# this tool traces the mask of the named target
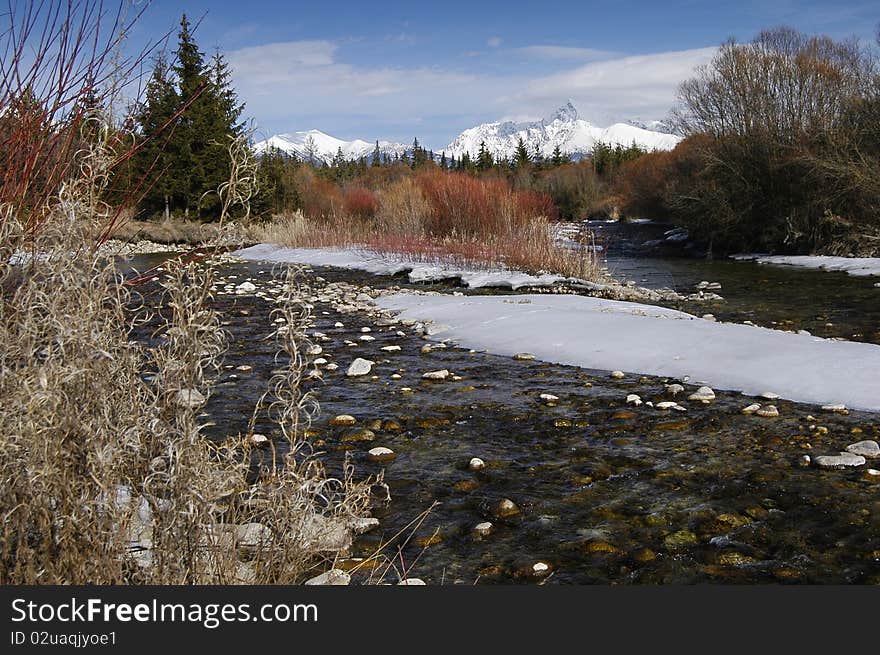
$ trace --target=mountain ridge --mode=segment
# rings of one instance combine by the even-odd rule
[[[605,128],[597,126],[581,118],[572,102],[568,101],[545,118],[538,121],[500,121],[482,124],[466,129],[444,148],[433,151],[438,155],[443,152],[449,157],[460,158],[466,153],[475,158],[482,142],[496,158],[514,158],[520,137],[531,155],[537,151],[543,157],[550,157],[556,147],[574,159],[580,159],[590,155],[598,143],[626,147],[635,144],[647,150],[671,150],[681,140],[681,136],[657,130],[669,128],[661,121],[643,121],[636,119],[626,122],[619,122]],[[312,130],[278,134],[254,144],[258,153],[274,148],[303,159],[330,163],[340,150],[346,159],[371,158],[377,143],[358,139],[346,141],[312,128]],[[381,154],[392,156],[411,153],[412,147],[401,143],[380,140],[378,144]]]

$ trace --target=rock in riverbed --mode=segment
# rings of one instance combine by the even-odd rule
[[[346,373],[347,377],[355,377],[367,375],[371,372],[374,363],[373,361],[360,358],[356,358],[349,367]]]
[[[814,458],[813,460],[818,467],[823,468],[839,469],[864,465],[866,461],[865,457],[847,452],[842,452],[837,455],[821,455]]]
[[[862,456],[866,458],[875,458],[880,457],[880,446],[876,441],[870,440],[865,440],[857,442],[846,447],[846,452],[856,455]]]
[[[422,375],[422,378],[428,380],[440,381],[445,380],[450,377],[450,372],[444,368],[443,370],[431,371],[427,372]]]

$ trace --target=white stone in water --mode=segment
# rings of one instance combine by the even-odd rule
[[[763,406],[755,412],[758,416],[765,417],[778,417],[779,415],[778,409],[773,405],[767,405]]]
[[[676,384],[671,384],[666,386],[666,392],[675,397],[678,393],[682,393],[685,389],[683,385],[675,383]]]
[[[330,422],[330,425],[335,426],[351,426],[356,424],[358,422],[354,416],[345,414],[335,416]]]
[[[243,294],[252,292],[256,290],[256,286],[248,281],[246,281],[235,287],[237,294]]]
[[[322,357],[319,357],[314,360],[313,359],[313,364],[318,365],[323,365],[328,363],[328,360]]]
[[[539,397],[542,401],[547,402],[556,402],[560,398],[552,394],[546,393],[542,393]]]
[[[247,372],[252,370],[253,367],[249,365],[241,365],[236,367],[236,370],[243,372]]]
[[[304,585],[311,586],[345,586],[350,584],[351,578],[349,574],[340,569],[332,569],[304,582]]]
[[[472,470],[483,470],[486,466],[485,462],[480,458],[474,456],[469,462],[469,468]]]
[[[631,404],[639,407],[642,403],[640,396],[636,394],[629,394],[626,398],[626,404]]]
[[[492,531],[494,526],[491,522],[481,522],[474,526],[473,530],[476,535],[483,537],[490,535]]]
[[[422,579],[418,578],[409,578],[399,581],[397,586],[426,586],[426,583]]]
[[[255,433],[250,436],[249,440],[251,444],[256,445],[262,445],[267,444],[269,440],[266,436],[262,434]]]
[[[330,364],[326,365],[325,369],[332,371],[334,371],[338,369],[338,365],[334,363],[331,362]]]
[[[446,380],[450,375],[449,371],[445,369],[441,370],[425,372],[422,376],[423,379],[432,380]]]
[[[365,327],[362,327],[360,331],[363,333],[368,333],[372,331],[370,327]]]
[[[754,403],[756,404],[751,404],[741,410],[741,413],[748,415],[752,415],[762,408],[760,404]]]
[[[535,360],[535,355],[528,353],[518,353],[513,356],[513,360],[524,361],[530,361]]]
[[[674,409],[678,411],[686,411],[686,409],[677,403],[673,401],[663,401],[656,404],[655,407],[662,410],[670,409]]]
[[[852,444],[846,447],[846,451],[850,453],[868,458],[875,458],[880,457],[880,446],[875,440],[864,440]]]
[[[390,346],[385,346],[380,349],[381,351],[388,352],[397,352],[401,350],[401,347],[397,345],[388,345]]]
[[[811,462],[812,461],[810,456],[808,455],[803,455],[799,458],[798,462],[800,466],[805,467],[810,466]]]
[[[532,570],[535,575],[544,575],[548,573],[550,568],[549,565],[543,562],[537,562],[532,566]]]
[[[402,379],[402,376],[399,374],[395,373],[395,374],[390,375],[391,379],[396,380]]]
[[[375,341],[375,337],[365,334],[361,336],[360,335],[359,340],[367,342],[370,342]]]
[[[206,401],[205,396],[195,389],[182,389],[177,392],[174,399],[176,404],[193,409],[202,406]]]
[[[377,462],[384,462],[392,460],[396,457],[396,454],[390,449],[386,447],[378,447],[368,450],[368,459]]]
[[[358,357],[351,364],[347,370],[346,375],[350,377],[354,377],[367,375],[371,372],[374,361],[368,360]]]
[[[848,413],[847,409],[845,405],[841,403],[835,404],[828,404],[821,407],[822,411],[834,413]]]
[[[701,316],[705,320],[712,321],[712,322],[716,321],[716,317],[712,314],[708,313]]]
[[[716,397],[714,390],[707,386],[701,386],[697,391],[689,396],[688,399],[692,401],[697,401],[708,402],[715,399]]]
[[[764,399],[771,400],[776,400],[780,398],[781,397],[777,394],[773,392],[766,391],[759,394],[759,397]]]
[[[626,376],[625,375],[622,371],[617,370],[610,372],[610,377],[611,377],[615,379],[622,379]]]
[[[334,325],[335,328],[343,328],[344,326],[344,324],[340,322],[337,321]]]
[[[380,523],[378,519],[371,517],[364,517],[362,518],[356,518],[349,521],[349,527],[357,534],[362,534],[374,529],[380,525]]]
[[[324,351],[320,345],[310,345],[307,350],[307,354],[311,356],[321,355]]]
[[[838,469],[848,467],[860,466],[865,464],[867,460],[863,456],[847,452],[842,452],[837,455],[821,455],[814,458],[814,462],[821,468],[829,468]]]

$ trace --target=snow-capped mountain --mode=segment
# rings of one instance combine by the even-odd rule
[[[510,121],[483,124],[466,130],[453,140],[445,149],[446,154],[459,157],[467,152],[473,158],[479,150],[481,142],[485,142],[487,148],[493,155],[508,158],[514,157],[520,137],[531,154],[537,149],[544,157],[551,156],[556,146],[563,152],[577,159],[591,153],[597,143],[626,146],[636,144],[649,150],[670,150],[682,139],[677,135],[650,130],[628,123],[616,123],[604,129],[579,118],[577,109],[569,102],[541,121],[519,123]]]
[[[345,159],[357,159],[363,156],[369,160],[374,151],[376,144],[359,139],[348,141],[342,140],[317,130],[309,130],[275,135],[263,141],[257,142],[254,146],[255,152],[260,153],[272,148],[277,149],[289,155],[295,155],[302,159],[314,158],[315,160],[329,162],[336,156],[340,149]],[[407,150],[407,145],[379,140],[379,149],[384,154],[401,154]]]

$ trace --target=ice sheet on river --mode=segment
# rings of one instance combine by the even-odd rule
[[[793,401],[816,403],[844,403],[850,408],[880,411],[880,346],[863,343],[837,341],[738,324],[712,322],[670,309],[646,305],[580,296],[525,295],[521,296],[463,296],[398,294],[378,299],[379,307],[403,312],[403,318],[430,320],[448,327],[433,338],[457,340],[463,346],[507,356],[526,351],[545,361],[605,370],[621,370],[635,373],[674,377],[690,376],[689,382],[704,382],[715,388],[754,394],[770,391]]]
[[[287,248],[272,244],[261,244],[232,253],[246,260],[257,261],[298,263],[313,266],[326,266],[365,271],[376,275],[392,275],[407,272],[410,282],[426,282],[450,279],[460,279],[463,285],[471,288],[486,287],[502,287],[516,289],[527,287],[549,286],[562,281],[583,282],[575,279],[553,274],[546,274],[537,276],[515,271],[494,269],[481,271],[451,264],[442,264],[415,262],[398,255],[375,253],[353,248]]]
[[[833,271],[842,271],[852,275],[861,276],[875,275],[880,277],[880,258],[871,258],[824,256],[794,256],[751,254],[732,255],[732,259],[754,261],[763,264],[783,265],[819,269]]]

